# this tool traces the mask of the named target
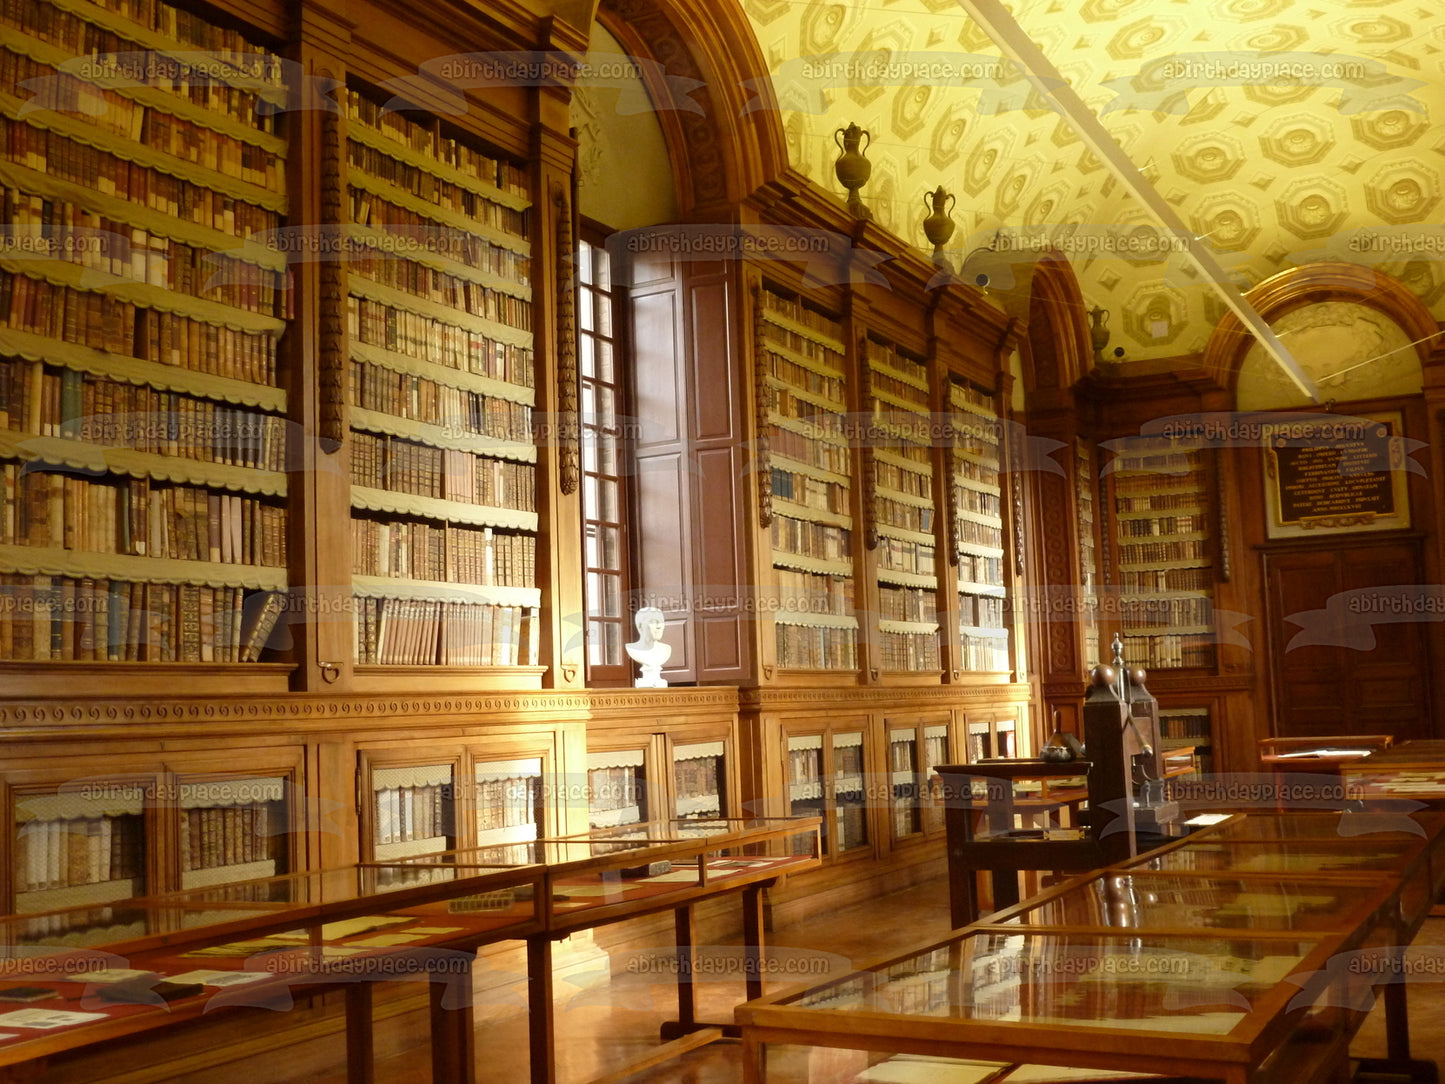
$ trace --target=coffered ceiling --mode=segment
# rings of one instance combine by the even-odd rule
[[[1367,264],[1401,279],[1439,319],[1445,316],[1445,218],[1445,20],[1433,5],[1412,0],[1116,0],[1017,0],[1010,12],[1190,230],[1212,243],[1219,261],[1241,290],[1304,261],[1335,259]],[[1086,147],[1053,102],[1008,70],[990,36],[955,0],[868,0],[861,2],[742,0],[768,64],[793,166],[827,189],[844,194],[834,174],[836,130],[853,122],[869,132],[872,173],[861,197],[878,223],[924,248],[925,194],[941,185],[956,196],[950,258],[990,271],[996,291],[1038,247],[1052,245],[1070,256],[1088,301],[1110,312],[1113,341],[1130,361],[1198,353],[1224,305],[1106,164]]]

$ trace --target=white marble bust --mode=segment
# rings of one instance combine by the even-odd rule
[[[624,646],[628,654],[640,666],[640,673],[634,682],[634,687],[645,688],[664,688],[669,685],[661,675],[661,669],[670,657],[673,648],[661,639],[665,630],[664,612],[655,607],[643,607],[635,614],[635,624],[640,639]]]

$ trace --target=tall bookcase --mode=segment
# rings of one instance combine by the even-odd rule
[[[1140,437],[1114,442],[1116,456],[1108,468],[1108,487],[1112,497],[1112,524],[1120,591],[1119,620],[1126,662],[1153,670],[1175,668],[1215,669],[1216,655],[1212,603],[1215,575],[1210,489],[1210,452],[1172,438]]]
[[[1002,431],[992,395],[967,382],[955,379],[948,382],[949,406],[955,418],[950,456],[953,505],[953,542],[957,563],[958,633],[965,670],[1002,673],[1012,669],[1005,564],[1002,473],[1003,447]]]
[[[4,458],[4,502],[0,522],[0,658],[17,661],[232,663],[256,661],[277,618],[286,584],[287,402],[278,346],[294,310],[282,253],[246,239],[284,229],[287,221],[286,145],[270,106],[284,101],[280,59],[241,35],[163,4],[51,4],[33,0],[6,6],[0,70],[5,87],[32,78],[46,88],[29,102],[1,92],[0,218],[11,227],[0,255],[0,458]],[[147,56],[146,78],[82,80],[56,70],[64,61],[86,54]]]
[[[772,520],[769,527],[772,564],[779,594],[773,622],[777,665],[782,669],[852,671],[858,668],[858,620],[854,612],[854,522],[852,506],[852,455],[846,425],[848,408],[846,350],[841,322],[777,290],[765,287],[758,292],[757,333],[764,359],[758,396],[766,405],[766,437],[769,451]]]
[[[861,442],[872,473],[870,514],[876,539],[876,570],[879,610],[876,626],[878,653],[874,666],[883,671],[940,671],[939,586],[934,529],[933,470],[933,433],[928,372],[924,361],[870,335],[861,339],[862,363],[869,414],[867,439]]]
[[[385,109],[356,88],[346,91],[348,186],[352,219],[349,270],[353,589],[357,596],[356,657],[360,665],[533,666],[538,662],[540,593],[536,585],[536,455],[530,415],[535,402],[528,219],[529,189],[524,170],[443,129],[435,119],[413,119]]]

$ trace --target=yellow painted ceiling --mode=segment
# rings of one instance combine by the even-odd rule
[[[1194,233],[1206,235],[1241,290],[1301,262],[1330,258],[1370,264],[1403,280],[1439,319],[1445,316],[1445,244],[1441,201],[1445,140],[1445,13],[1418,0],[1097,0],[1024,0],[1010,8],[1015,18]],[[925,194],[941,184],[956,196],[951,259],[989,267],[997,289],[1032,248],[1053,243],[1071,258],[1088,301],[1110,311],[1113,340],[1130,361],[1200,352],[1223,306],[1098,158],[1084,147],[1059,111],[1000,62],[1000,51],[955,0],[872,0],[856,3],[742,0],[771,71],[793,166],[842,198],[834,172],[836,129],[854,122],[869,132],[872,175],[861,196],[877,222],[924,249]]]

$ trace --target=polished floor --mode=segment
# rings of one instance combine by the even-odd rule
[[[577,983],[558,979],[556,1005],[559,1084],[580,1084],[613,1074],[628,1084],[734,1084],[741,1079],[740,1048],[736,1042],[718,1042],[651,1069],[629,1074],[626,1068],[657,1047],[659,1026],[676,1013],[675,989],[669,976],[658,976],[656,951],[632,949],[611,952],[611,979],[596,983],[585,961],[574,969]],[[820,919],[775,930],[769,942],[780,965],[809,979],[830,969],[846,969],[892,955],[941,936],[949,929],[946,885],[940,880],[833,912]],[[524,1084],[528,1079],[527,1026],[520,975],[509,975],[506,960],[492,966],[500,982],[477,1005],[477,1080],[486,1084]],[[1408,986],[1413,1055],[1445,1063],[1445,929],[1445,918],[1429,919],[1416,942],[1418,954],[1440,962],[1440,982],[1417,981]],[[386,1084],[420,1084],[431,1079],[423,1045],[384,1057],[378,1064],[377,1080]],[[742,981],[700,981],[697,985],[701,1018],[727,1022],[743,993]],[[1383,1055],[1385,1048],[1383,1014],[1377,1005],[1350,1050],[1355,1057]],[[344,1074],[310,1077],[326,1084],[343,1084]],[[800,1073],[796,1078],[769,1084],[807,1084]],[[727,950],[717,947],[714,957],[726,961]]]

